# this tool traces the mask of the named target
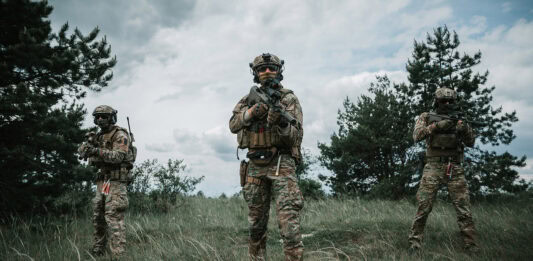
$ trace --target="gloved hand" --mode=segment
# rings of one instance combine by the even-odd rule
[[[93,156],[98,154],[99,150],[99,149],[93,146],[92,144],[84,142],[78,149],[78,154],[80,155],[80,159],[86,159]]]
[[[274,111],[273,109],[269,109],[267,119],[267,123],[272,126],[273,125],[275,125],[279,123],[281,118],[281,113],[279,112]]]
[[[266,104],[262,103],[256,103],[251,107],[249,108],[247,113],[252,116],[250,117],[252,118],[261,118],[267,113],[269,108],[268,107]]]
[[[444,119],[436,123],[436,128],[439,130],[447,130],[453,127],[454,122],[453,121],[448,119]]]
[[[460,119],[457,123],[456,128],[457,132],[462,134],[466,132],[468,129],[468,127],[466,123],[465,123],[461,120]]]

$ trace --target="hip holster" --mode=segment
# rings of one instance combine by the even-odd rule
[[[243,187],[245,186],[248,173],[248,162],[244,160],[242,160],[240,164],[240,183],[241,187]]]

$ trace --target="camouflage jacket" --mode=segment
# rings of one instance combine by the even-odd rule
[[[282,95],[280,102],[287,112],[297,119],[298,123],[297,126],[289,125],[289,130],[282,131],[279,126],[273,126],[271,130],[280,136],[280,142],[273,145],[281,148],[278,149],[285,149],[290,150],[291,154],[295,159],[299,160],[301,156],[300,149],[303,136],[303,112],[297,96],[291,91],[282,87],[280,91]],[[236,105],[233,110],[232,115],[229,121],[229,127],[231,132],[238,135],[239,148],[246,148],[246,145],[242,146],[239,135],[248,135],[244,132],[251,132],[250,129],[254,121],[262,123],[266,123],[266,117],[259,119],[254,119],[249,122],[244,122],[244,113],[249,107],[247,103],[247,99],[248,95],[245,95]]]
[[[105,132],[105,133],[101,131],[97,134],[96,141],[98,144],[99,151],[98,155],[96,155],[90,158],[90,162],[94,165],[100,168],[105,168],[110,167],[117,166],[124,162],[129,151],[129,142],[131,142],[128,132],[124,129],[118,126],[112,126],[109,131]]]
[[[473,147],[475,140],[475,134],[470,125],[465,122],[462,124],[465,124],[465,131],[461,133],[456,131],[451,134],[445,134],[449,136],[452,135],[452,141],[455,136],[456,138],[454,144],[450,144],[444,148],[435,147],[433,141],[439,134],[436,130],[431,131],[430,123],[429,125],[428,120],[428,113],[424,112],[417,118],[414,129],[413,134],[413,138],[416,143],[422,140],[426,140],[427,149],[425,154],[428,156],[438,156],[463,155],[464,146]]]

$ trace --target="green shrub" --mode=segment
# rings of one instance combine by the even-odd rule
[[[195,190],[196,186],[205,178],[203,176],[198,178],[183,175],[187,171],[187,167],[182,160],[175,160],[169,159],[166,165],[159,164],[155,158],[151,160],[147,160],[136,166],[132,171],[132,181],[128,186],[128,190],[130,202],[130,210],[136,212],[143,212],[152,210],[156,210],[164,212],[168,212],[171,208],[175,207],[181,199],[189,193]]]

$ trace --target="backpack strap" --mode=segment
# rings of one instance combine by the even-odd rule
[[[130,140],[130,145],[131,143],[131,138],[127,129],[117,126],[116,127],[113,131],[112,135],[111,135],[110,139],[113,139],[116,134],[118,131],[122,131],[125,132]]]
[[[283,86],[280,90],[279,88],[279,92],[281,92],[282,96],[282,98],[286,95],[290,93],[293,93],[293,91],[289,89],[283,88]]]

